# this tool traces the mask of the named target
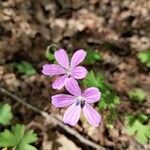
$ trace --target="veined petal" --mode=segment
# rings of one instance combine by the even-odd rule
[[[69,69],[69,61],[68,56],[65,50],[64,49],[60,49],[54,53],[55,58],[59,64],[60,65],[65,68],[68,69]]]
[[[83,108],[83,112],[88,122],[95,127],[96,127],[100,124],[101,120],[101,117],[99,113],[90,105],[86,103],[85,104]]]
[[[65,84],[66,80],[68,77],[67,75],[63,75],[63,76],[58,77],[53,83],[52,85],[53,89],[58,89],[59,90],[63,88]]]
[[[76,101],[74,96],[66,94],[57,94],[59,95],[55,95],[51,97],[52,99],[52,104],[57,107],[64,107],[68,106],[72,104]]]
[[[79,86],[77,81],[75,79],[71,78],[69,79],[67,79],[67,81],[65,85],[67,91],[73,95],[76,96],[80,96],[81,94],[81,90]]]
[[[101,94],[98,88],[92,87],[91,88],[87,88],[82,94],[82,95],[86,100],[87,103],[92,103],[96,102],[100,100]]]
[[[81,66],[79,66],[75,67],[72,71],[72,75],[71,76],[76,79],[81,79],[86,77],[87,73],[87,69]]]
[[[60,65],[52,64],[46,64],[43,66],[42,73],[45,75],[47,75],[51,76],[65,74],[65,69],[63,69]]]
[[[81,49],[81,50],[76,51],[72,57],[71,60],[71,69],[75,68],[75,67],[83,61],[86,55],[86,51],[85,51]]]
[[[66,124],[68,124],[72,126],[75,126],[77,123],[80,117],[81,112],[81,108],[80,105],[76,105],[76,103],[75,103],[71,105],[66,111],[63,118],[63,122]]]

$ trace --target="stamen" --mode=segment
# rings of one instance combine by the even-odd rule
[[[81,104],[81,108],[83,108],[85,104],[85,101],[81,101],[80,106]]]
[[[78,106],[80,103],[81,108],[83,108],[85,104],[85,100],[82,96],[78,96],[77,99],[76,105]]]
[[[77,100],[76,105],[76,106],[80,105],[80,101]]]

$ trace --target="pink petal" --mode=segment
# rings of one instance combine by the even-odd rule
[[[75,79],[71,78],[69,79],[68,79],[65,85],[67,91],[73,95],[76,96],[80,96],[81,94],[81,90],[79,86],[77,81]]]
[[[86,77],[87,73],[87,69],[81,66],[77,66],[79,67],[75,67],[72,71],[72,75],[71,76],[76,79],[81,79]]]
[[[83,61],[86,55],[86,52],[83,50],[79,50],[75,52],[71,59],[71,67],[72,69],[77,66],[77,65]]]
[[[82,95],[86,100],[87,103],[92,103],[96,102],[100,100],[101,94],[99,90],[100,89],[98,89],[94,87],[90,87],[92,88],[87,88],[83,93]]]
[[[42,73],[45,75],[53,76],[56,75],[60,75],[65,73],[65,68],[64,70],[61,66],[53,64],[47,64],[43,66]]]
[[[75,97],[71,95],[65,94],[57,94],[59,95],[55,95],[51,97],[52,99],[52,104],[57,107],[65,107],[70,105],[74,103],[75,101]]]
[[[89,123],[95,127],[96,127],[100,124],[101,120],[101,117],[99,113],[90,105],[86,103],[85,104],[83,108],[83,112],[85,116]]]
[[[65,84],[66,80],[68,76],[67,75],[63,75],[63,76],[58,77],[54,82],[52,85],[53,89],[58,89],[59,90],[63,88]]]
[[[65,50],[63,49],[61,49],[57,51],[54,53],[54,55],[58,63],[63,67],[67,69],[69,69],[69,61],[68,56]]]
[[[76,105],[76,103],[75,103],[71,105],[66,111],[63,118],[63,122],[66,124],[68,124],[72,126],[75,126],[77,123],[80,117],[81,109],[80,105]]]

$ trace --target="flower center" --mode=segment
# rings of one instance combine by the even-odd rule
[[[72,71],[68,69],[67,71],[66,69],[66,73],[69,77],[72,73],[70,72]]]
[[[76,106],[80,105],[81,107],[82,108],[83,108],[85,104],[85,100],[84,97],[80,96],[77,97]]]

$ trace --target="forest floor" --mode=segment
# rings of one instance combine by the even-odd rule
[[[48,62],[45,56],[45,51],[48,45],[55,43],[61,48],[77,50],[81,48],[85,50],[90,49],[100,52],[104,60],[93,65],[87,66],[90,70],[98,70],[104,74],[108,83],[110,83],[121,98],[121,103],[118,108],[120,114],[128,112],[135,112],[140,108],[128,101],[127,93],[132,89],[137,88],[142,88],[147,95],[147,99],[140,110],[149,115],[150,115],[150,70],[142,65],[137,58],[138,52],[150,48],[150,1],[136,0],[110,0],[64,0],[63,2],[60,0],[31,0],[2,0],[0,3],[0,85],[9,91],[18,96],[24,101],[46,112],[57,114],[60,119],[64,112],[64,109],[59,110],[51,105],[50,100],[50,96],[57,92],[50,87],[51,80],[41,74],[42,65]],[[13,100],[5,96],[1,95],[1,100],[10,103],[13,107],[13,113],[15,117],[12,123],[23,123],[32,128],[38,133],[39,139],[35,146],[40,150],[62,149],[66,150],[71,148],[71,150],[86,149],[91,149],[71,138],[63,131],[56,126],[53,122],[47,123],[43,117]],[[96,129],[86,123],[82,124],[81,121],[74,129],[86,138],[105,147],[116,150],[146,150],[150,149],[150,144],[140,145],[133,138],[122,132],[123,124],[119,117],[114,129],[107,129],[104,122]],[[29,62],[35,67],[38,73],[32,76],[28,76],[20,74],[13,68],[11,64],[23,60]]]

